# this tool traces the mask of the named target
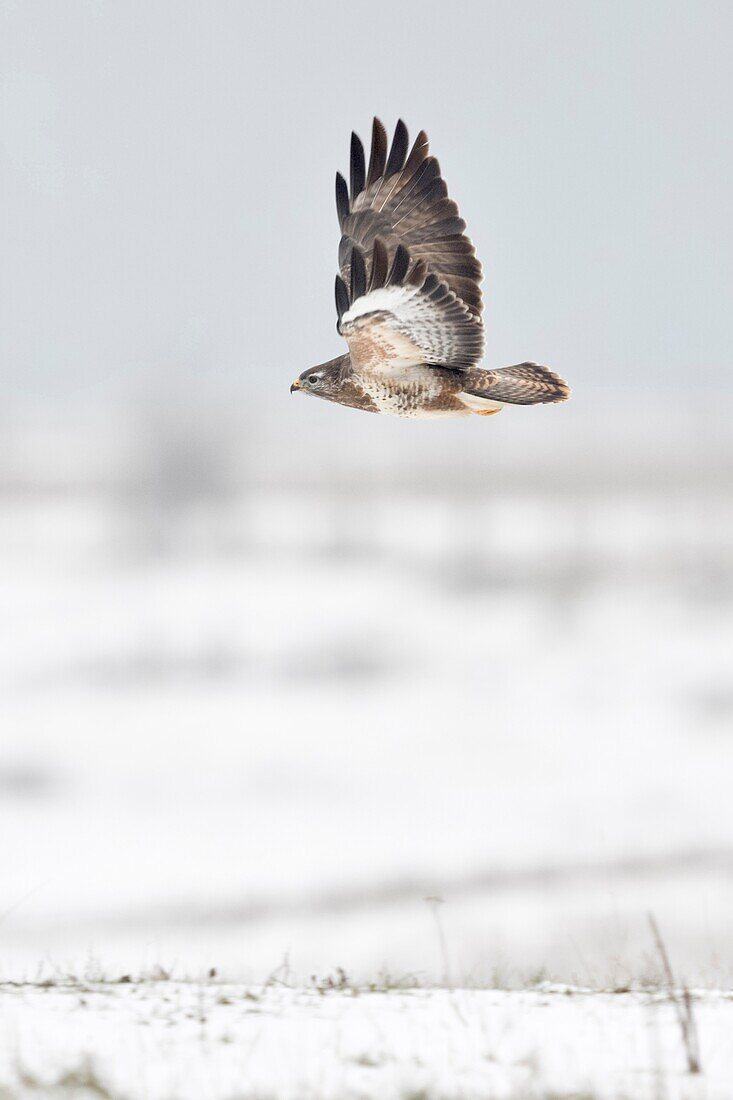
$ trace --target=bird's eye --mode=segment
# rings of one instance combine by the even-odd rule
[[[319,381],[319,376],[314,374],[310,376],[309,375],[308,380],[309,384],[314,385]]]

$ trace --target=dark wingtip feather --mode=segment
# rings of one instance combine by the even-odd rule
[[[395,252],[387,281],[388,285],[401,285],[408,271],[410,262],[410,255],[406,248],[400,243]]]
[[[409,143],[409,138],[407,128],[403,120],[399,119],[396,125],[394,134],[385,170],[385,176],[390,176],[402,170],[404,166],[407,154]]]
[[[341,276],[337,274],[335,282],[335,299],[338,317],[337,328],[340,328],[341,319],[349,307],[349,294],[345,283]]]
[[[368,188],[384,175],[387,152],[387,134],[382,122],[375,116],[373,120],[372,139],[368,172],[365,186]]]
[[[360,139],[356,133],[352,132],[351,140],[350,161],[350,196],[352,205],[359,194],[364,190],[365,176],[365,163],[364,148]]]
[[[340,226],[343,226],[343,222],[350,212],[350,208],[347,184],[343,176],[337,171],[335,185],[335,189],[337,212]]]
[[[406,163],[405,168],[409,175],[426,159],[429,153],[429,143],[427,135],[425,131],[421,130],[416,138]]]
[[[350,292],[352,305],[359,297],[363,296],[366,290],[366,271],[363,254],[357,247],[353,247],[351,254],[351,261],[350,265],[351,273],[351,283]]]
[[[381,238],[377,237],[374,242],[372,254],[371,274],[369,286],[369,291],[384,287],[387,279],[388,269],[388,253],[387,248],[384,242]]]

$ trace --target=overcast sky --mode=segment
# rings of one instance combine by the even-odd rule
[[[48,399],[118,389],[160,372],[277,395],[302,368],[340,353],[332,296],[338,236],[333,197],[333,173],[346,168],[350,128],[367,137],[373,112],[391,128],[401,115],[413,135],[424,126],[484,263],[489,366],[533,359],[551,364],[585,392],[626,386],[675,387],[691,399],[701,390],[730,385],[733,219],[731,215],[733,3],[727,2],[518,2],[260,3],[192,0],[6,0],[0,4],[1,292],[0,354],[5,393]]]

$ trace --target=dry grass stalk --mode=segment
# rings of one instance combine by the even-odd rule
[[[659,954],[669,991],[669,997],[675,1008],[679,1023],[689,1071],[692,1075],[701,1073],[701,1065],[698,1034],[694,1016],[692,999],[689,990],[685,985],[679,993],[666,948],[657,922],[653,914],[649,913],[648,918],[653,937]]]

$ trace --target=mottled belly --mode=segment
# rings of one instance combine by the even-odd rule
[[[377,411],[383,414],[411,418],[429,418],[468,415],[469,411],[456,395],[458,387],[452,372],[438,368],[421,367],[400,372],[394,376],[381,376],[364,373],[358,380]]]

